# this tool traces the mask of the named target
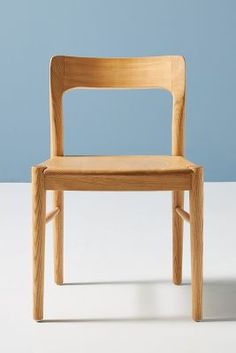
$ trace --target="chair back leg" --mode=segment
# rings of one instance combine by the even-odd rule
[[[183,220],[180,216],[176,211],[176,208],[179,207],[182,209],[184,208],[184,192],[182,191],[173,191],[172,194],[172,240],[173,244],[172,246],[173,252],[172,256],[173,276],[173,283],[180,285],[182,282],[182,263],[183,243]]]
[[[54,209],[59,208],[60,211],[56,216],[53,221],[53,231],[54,253],[54,277],[55,283],[59,285],[63,283],[63,245],[64,239],[63,241],[64,233],[64,192],[62,191],[53,191],[53,207]]]

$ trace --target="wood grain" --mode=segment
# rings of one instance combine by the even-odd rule
[[[55,157],[43,163],[47,166],[44,174],[51,175],[57,174],[76,175],[120,175],[130,175],[179,174],[191,174],[193,165],[192,163],[182,157],[176,156],[169,156],[147,155],[141,156],[135,155],[137,156],[73,156]]]
[[[174,56],[164,56],[154,57],[126,58],[102,58],[80,57],[60,57],[61,62],[64,64],[64,76],[63,80],[64,84],[64,90],[75,88],[157,88],[161,88],[171,90],[172,80],[172,62],[179,59]]]
[[[190,222],[190,214],[183,209],[179,207],[176,207],[176,211],[179,216],[184,220],[187,222]]]
[[[96,191],[147,191],[180,190],[190,190],[191,186],[191,174],[177,174],[149,175],[81,175],[45,174],[45,186],[47,190],[73,190]]]
[[[192,278],[192,294],[193,298],[192,303],[192,315],[194,320],[199,321],[202,319],[202,298],[203,276],[203,168],[195,168],[192,177],[192,188],[190,191],[190,222],[191,244],[191,256]]]
[[[172,86],[171,90],[173,98],[172,117],[172,155],[177,156],[184,156],[184,138],[185,116],[185,106],[186,82],[185,63],[183,57],[176,57],[176,59],[172,61]]]
[[[59,285],[63,283],[63,272],[64,244],[63,246],[64,240],[64,195],[63,191],[54,191],[53,194],[53,204],[55,208],[59,208],[61,210],[60,211],[53,220],[53,230],[54,252],[54,277],[55,283]]]
[[[46,167],[32,167],[32,202],[33,210],[32,214],[33,236],[33,316],[35,320],[41,320],[43,317],[43,302],[44,280],[44,267],[45,245],[45,232],[46,210],[46,192],[44,186],[44,176],[43,172]]]
[[[173,95],[172,124],[172,154],[178,156],[183,156],[184,152],[185,85],[185,59],[181,56],[160,56],[133,58],[100,58],[82,57],[56,56],[51,58],[50,67],[50,105],[51,127],[51,156],[59,156],[63,155],[64,148],[63,127],[62,96],[65,91],[77,88],[133,88],[155,88],[168,90]]]
[[[55,209],[51,211],[46,214],[46,223],[50,222],[54,217],[58,215],[60,211],[59,207],[56,207]]]
[[[180,285],[182,282],[182,263],[183,243],[183,220],[176,212],[176,208],[179,207],[183,208],[184,206],[184,192],[182,191],[173,191],[172,194],[172,253],[173,251],[172,258],[172,269],[173,283]]]
[[[63,84],[64,70],[64,61],[59,58],[61,57],[55,57],[51,59],[50,66],[49,94],[50,114],[50,135],[51,157],[64,155],[64,141],[63,118],[63,112],[62,99],[63,91],[64,82]]]
[[[54,270],[55,282],[59,284],[63,283],[63,233],[64,209],[63,190],[140,191],[168,190],[172,191],[173,246],[173,281],[177,284],[182,283],[183,219],[189,219],[187,212],[183,211],[185,190],[190,190],[190,213],[193,305],[193,320],[200,320],[202,316],[202,248],[203,178],[202,168],[186,160],[184,156],[185,94],[186,96],[185,59],[181,56],[160,56],[133,58],[99,58],[56,56],[51,59],[50,66],[50,116],[51,158],[32,170],[33,198],[33,214],[34,298],[34,317],[37,321],[43,317],[43,290],[45,223],[46,219],[45,208],[45,190],[53,190],[53,209],[59,208],[61,212],[53,214],[54,259]],[[76,89],[164,89],[169,91],[173,96],[172,117],[172,156],[64,156],[63,92]]]

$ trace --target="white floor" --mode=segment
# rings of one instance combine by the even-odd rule
[[[184,285],[179,287],[171,284],[171,232],[170,193],[158,192],[125,193],[77,192],[65,192],[65,286],[56,286],[53,281],[52,246],[51,224],[47,226],[45,295],[45,321],[37,323],[31,319],[31,197],[29,184],[0,184],[0,212],[1,216],[0,229],[0,351],[6,353],[39,353],[55,352],[59,353],[90,352],[112,353],[121,352],[148,353],[154,352],[167,353],[236,352],[236,183],[205,183],[205,194],[204,317],[204,322],[196,323],[191,320],[191,300],[189,244],[189,225],[185,229],[184,270]]]

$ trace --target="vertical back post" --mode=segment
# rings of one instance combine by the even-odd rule
[[[63,116],[63,111],[62,98],[64,90],[64,84],[65,62],[64,57],[60,56],[57,56],[52,58],[50,65],[50,113],[51,157],[60,156],[64,156],[64,139]],[[54,255],[54,277],[57,284],[63,284],[63,245],[64,223],[64,193],[61,189],[53,192],[53,205],[54,209],[59,208],[60,212],[55,218],[53,222]]]
[[[173,98],[172,119],[172,156],[184,156],[184,135],[185,113],[185,62],[183,57],[177,56],[179,57],[172,57],[171,72],[171,90]],[[183,219],[177,214],[176,209],[177,207],[184,208],[184,191],[172,191],[172,223],[173,263],[173,282],[176,284],[182,284],[182,264],[183,242]]]
[[[63,120],[63,108],[62,104],[64,68],[64,57],[57,56],[53,57],[50,63],[50,85],[49,89],[50,93],[50,123],[51,157],[58,156],[64,156],[64,143]]]
[[[172,62],[172,89],[171,89],[173,97],[172,120],[172,155],[177,156],[184,156],[184,138],[185,116],[185,62],[183,57],[177,56],[179,57],[173,57]]]

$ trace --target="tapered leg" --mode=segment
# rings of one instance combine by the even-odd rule
[[[45,229],[46,207],[46,192],[44,186],[44,175],[43,173],[44,167],[32,167],[32,214],[33,236],[33,318],[36,320],[41,320],[43,317],[43,303],[44,281],[44,268],[45,246]]]
[[[64,224],[64,192],[62,191],[54,191],[53,194],[53,206],[54,208],[58,207],[60,208],[60,212],[59,213],[55,218],[53,222],[53,229],[54,249],[54,278],[56,283],[58,284],[62,284],[63,282],[63,246]]]
[[[203,172],[202,168],[195,168],[193,173],[192,190],[190,190],[190,222],[191,244],[191,256],[192,278],[192,316],[195,321],[200,321],[202,318],[202,298],[203,276]]]
[[[173,282],[178,285],[182,283],[182,263],[183,243],[183,219],[178,215],[176,211],[176,207],[180,207],[183,208],[184,206],[184,192],[182,191],[173,191],[172,194],[172,222],[173,244],[173,253],[172,257],[173,265]]]

